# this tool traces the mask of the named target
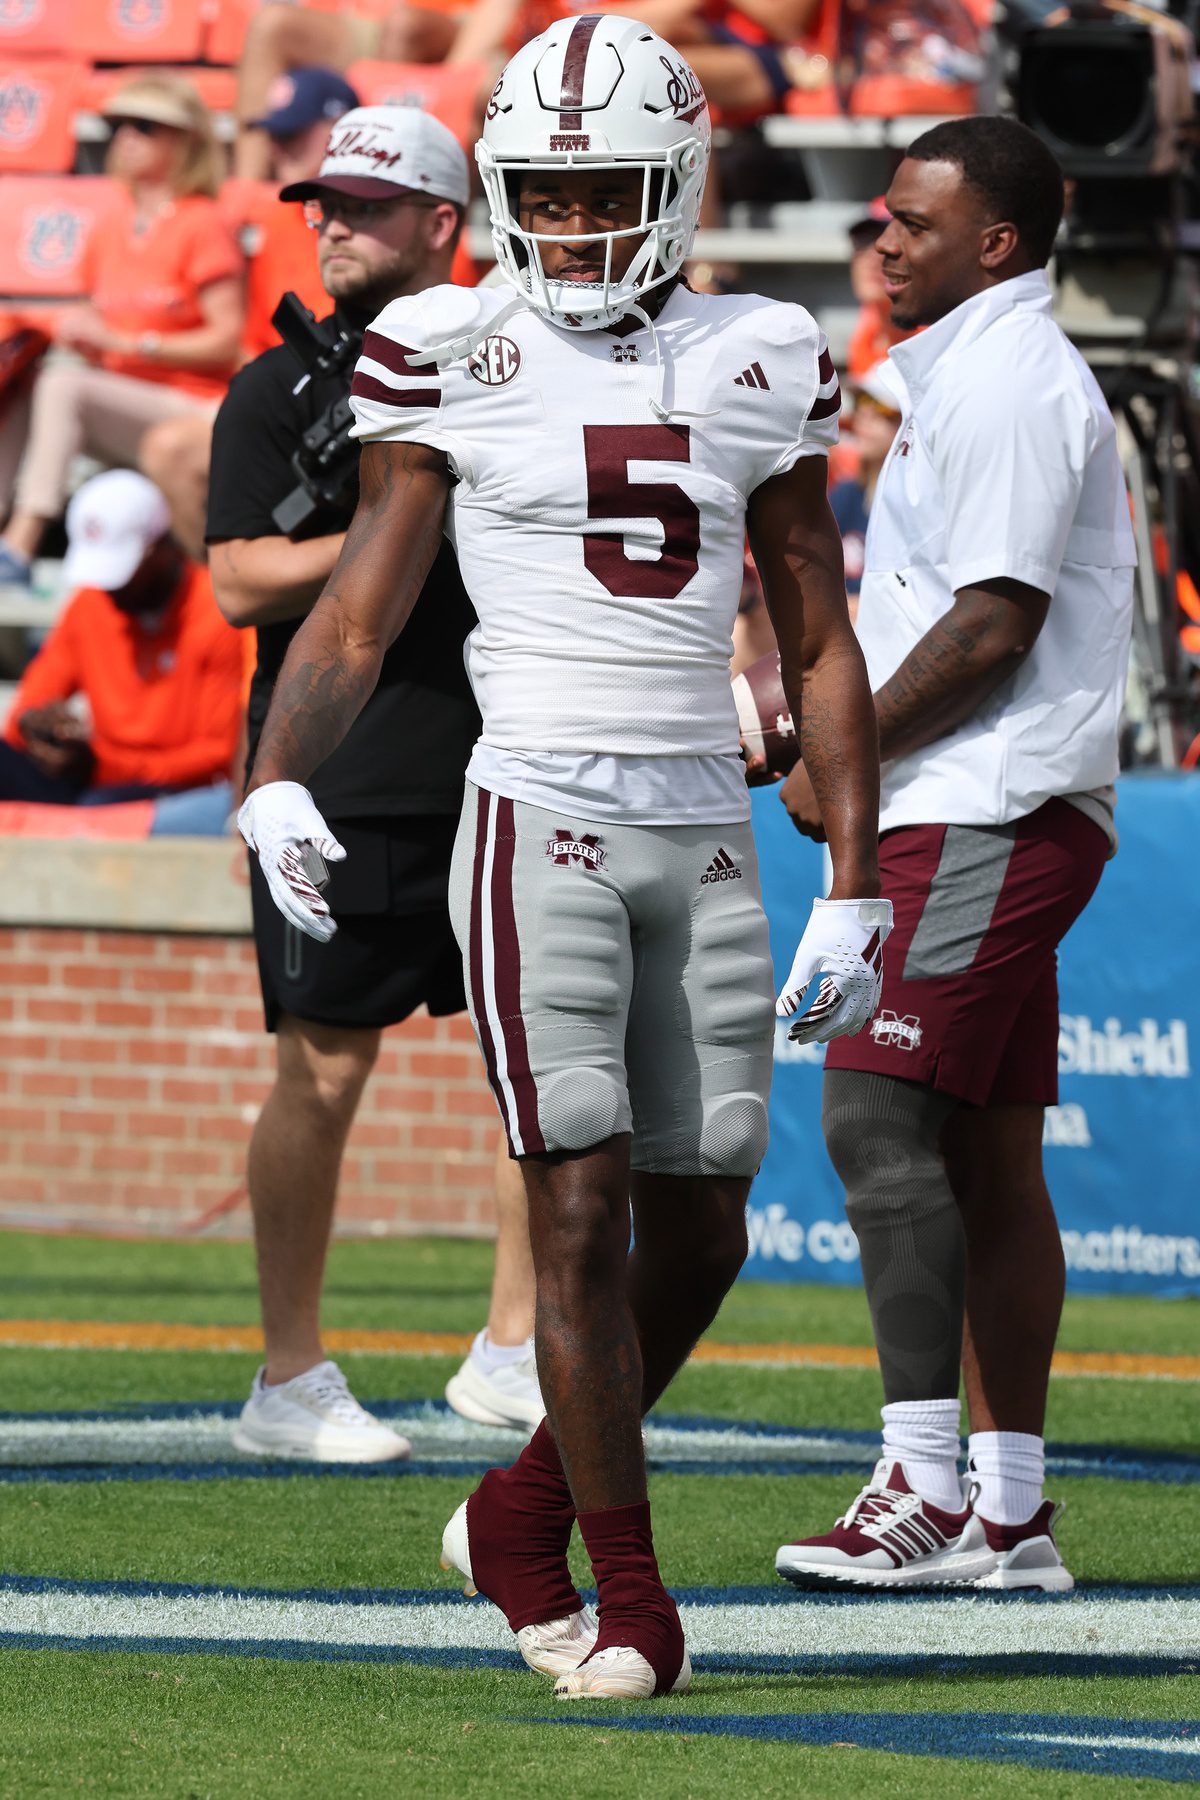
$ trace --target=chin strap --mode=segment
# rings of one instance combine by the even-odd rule
[[[438,343],[426,351],[410,355],[407,360],[411,367],[433,364],[440,371],[455,363],[468,360],[487,339],[519,311],[532,310],[530,301],[517,293],[490,319],[464,335]]]
[[[639,319],[649,331],[657,370],[658,393],[649,400],[650,409],[661,422],[668,422],[672,417],[703,419],[717,416],[719,408],[705,411],[685,409],[665,404],[667,380],[670,374],[673,390],[673,367],[669,357],[664,353],[654,321],[647,311],[639,304],[631,303],[627,309],[628,313]]]

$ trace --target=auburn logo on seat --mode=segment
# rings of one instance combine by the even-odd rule
[[[83,217],[78,213],[60,207],[52,211],[37,213],[29,223],[20,246],[20,260],[25,267],[36,273],[49,273],[69,267],[79,254],[83,232]]]
[[[8,150],[22,147],[34,141],[44,124],[47,109],[48,89],[16,76],[0,86],[0,140]]]

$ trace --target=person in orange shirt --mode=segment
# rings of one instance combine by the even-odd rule
[[[208,111],[196,90],[184,79],[141,75],[120,88],[104,113],[114,132],[106,166],[116,185],[112,207],[95,226],[83,257],[83,278],[89,301],[71,310],[59,328],[59,346],[74,355],[51,357],[37,377],[28,408],[9,410],[2,433],[28,433],[16,486],[15,504],[0,544],[0,581],[26,582],[46,526],[63,508],[70,460],[83,450],[113,465],[132,465],[146,429],[163,419],[187,413],[213,417],[236,363],[243,320],[242,256],[214,201],[223,164]],[[202,541],[202,499],[196,495],[196,517],[182,540]]]
[[[0,799],[90,805],[208,787],[229,775],[239,732],[243,651],[238,634],[220,617],[206,570],[188,561],[170,536],[165,498],[144,477],[132,471],[109,471],[82,486],[68,507],[66,577],[77,590],[19,686],[0,744]]]

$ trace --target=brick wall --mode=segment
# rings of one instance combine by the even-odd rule
[[[273,1042],[264,1034],[252,943],[245,937],[19,927],[0,930],[0,1222],[157,1231],[176,1231],[236,1192],[240,1199],[212,1229],[246,1232],[245,1157],[249,1133],[272,1077]],[[388,1032],[353,1132],[344,1166],[340,1215],[342,1228],[482,1232],[493,1225],[490,1175],[499,1125],[466,1017],[435,1021],[421,1015]]]

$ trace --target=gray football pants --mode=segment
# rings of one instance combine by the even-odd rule
[[[661,1175],[754,1175],[765,1151],[772,1061],[773,975],[750,824],[661,827],[599,823],[496,796],[469,783],[451,871],[451,915],[461,950],[471,1017],[514,1156],[584,1149],[631,1130],[633,1168]]]

